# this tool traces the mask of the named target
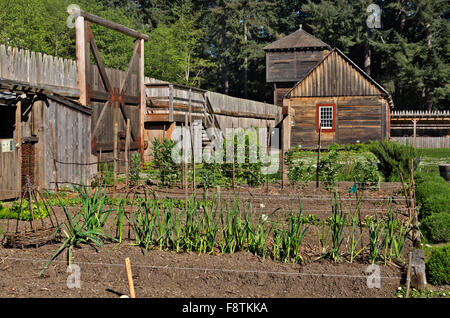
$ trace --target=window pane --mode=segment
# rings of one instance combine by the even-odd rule
[[[333,127],[333,107],[331,106],[327,106],[323,107],[320,107],[319,110],[320,121],[322,128],[328,129],[332,129]]]

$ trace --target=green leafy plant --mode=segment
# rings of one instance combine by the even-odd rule
[[[141,166],[141,155],[136,153],[131,156],[131,160],[129,176],[129,181],[131,185],[137,185],[140,179],[140,175],[142,171]]]
[[[384,230],[384,225],[383,223],[378,221],[378,219],[370,219],[369,228],[369,254],[368,256],[370,261],[372,265],[375,264],[376,260],[377,260],[384,245],[384,240],[383,242],[382,237]]]
[[[437,173],[432,174],[420,172],[415,174],[415,188],[417,205],[419,206],[419,219],[423,219],[435,213],[441,213],[443,212],[450,213],[450,185]]]
[[[344,240],[343,233],[346,223],[347,216],[344,212],[342,207],[342,203],[340,199],[340,195],[334,192],[334,197],[332,200],[332,216],[330,221],[331,235],[331,244],[332,242],[331,250],[328,255],[336,262],[341,261],[340,253],[340,249],[343,241]]]
[[[108,239],[112,240],[112,238],[103,232],[103,227],[106,219],[99,217],[102,212],[96,209],[97,205],[91,203],[97,201],[98,197],[92,198],[89,196],[84,196],[84,202],[83,209],[85,209],[83,213],[78,213],[73,218],[61,200],[59,205],[62,207],[66,220],[62,225],[63,226],[62,230],[65,236],[65,240],[39,273],[40,277],[46,269],[47,269],[51,262],[67,248],[68,249],[67,258],[68,266],[71,266],[72,262],[72,253],[74,247],[78,247],[82,244],[89,244],[95,248],[103,246],[103,239]],[[57,231],[61,228],[61,224],[57,230]],[[79,189],[77,190],[84,191]]]
[[[430,259],[426,262],[426,268],[427,278],[430,283],[434,285],[441,285],[450,284],[450,245],[445,245],[447,246],[437,247],[432,250]]]
[[[368,188],[372,189],[376,188],[379,181],[379,174],[376,162],[371,160],[365,161],[361,160],[357,160],[353,166],[352,173],[353,175],[359,183],[361,188]]]
[[[320,227],[317,230],[318,242],[321,255],[321,257],[323,257],[327,255],[328,244],[329,236],[331,229],[331,227],[327,225],[325,221],[321,219],[320,223]]]
[[[319,178],[325,185],[329,190],[333,189],[337,181],[338,173],[342,166],[337,159],[339,155],[337,150],[331,150],[326,157],[322,158],[319,164]]]
[[[436,213],[429,216],[422,220],[420,227],[421,231],[428,241],[432,243],[441,243],[450,242],[450,213],[443,212],[441,213]]]
[[[380,171],[388,181],[400,181],[401,177],[399,176],[402,174],[406,181],[410,178],[411,161],[417,158],[417,151],[413,146],[408,144],[406,145],[387,140],[383,141],[378,141],[372,142],[369,146],[370,151],[376,156],[379,162],[378,166]],[[414,165],[417,166],[417,160]]]
[[[365,250],[367,246],[361,246],[358,249],[358,245],[362,245],[361,242],[363,236],[363,232],[361,230],[358,237],[357,230],[358,226],[361,229],[359,220],[358,211],[360,207],[360,201],[358,201],[356,207],[355,212],[351,216],[351,225],[350,236],[346,238],[346,243],[348,252],[350,256],[350,263],[353,263],[354,259],[359,255]]]
[[[152,153],[154,166],[158,171],[158,178],[162,185],[166,185],[171,186],[176,182],[181,181],[181,169],[179,169],[179,165],[175,163],[172,157],[172,150],[176,144],[174,141],[164,138],[161,142],[159,139],[155,138],[152,143]]]
[[[279,228],[274,229],[273,248],[273,255],[274,259],[283,262],[288,262],[292,260],[294,262],[303,261],[300,250],[301,244],[309,227],[305,227],[302,221],[302,210],[300,204],[298,215],[294,214],[291,209],[290,215],[288,219],[288,225],[287,229]]]
[[[12,204],[11,208],[6,207],[0,203],[0,219],[9,219],[30,220],[33,218],[34,220],[47,218],[49,215],[48,211],[44,207],[44,205],[36,206],[36,204],[32,203],[32,207],[30,212],[30,205],[28,200],[23,200],[22,203],[16,201]]]

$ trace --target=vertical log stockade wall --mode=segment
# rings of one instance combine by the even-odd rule
[[[120,152],[125,148],[125,130],[127,119],[130,119],[131,137],[130,149],[139,152],[143,159],[151,141],[147,123],[161,122],[167,128],[177,124],[176,116],[162,121],[152,104],[157,100],[168,98],[168,116],[175,116],[174,101],[192,107],[187,96],[194,91],[202,97],[201,107],[203,128],[208,128],[211,124],[217,128],[275,127],[283,122],[287,112],[278,106],[236,98],[220,94],[168,83],[167,94],[150,85],[164,82],[144,77],[144,41],[149,40],[146,35],[80,10],[76,20],[76,61],[0,45],[0,91],[14,92],[17,102],[23,94],[30,102],[26,107],[22,106],[19,115],[13,118],[3,117],[13,130],[1,139],[15,141],[12,153],[0,153],[1,189],[18,194],[21,182],[22,161],[34,167],[36,185],[42,188],[54,188],[55,173],[51,167],[55,163],[58,173],[58,181],[79,183],[81,181],[89,183],[97,172],[95,164],[99,152],[112,153],[116,139]],[[95,23],[136,38],[132,56],[126,71],[106,68],[101,58],[89,23]],[[54,131],[55,156],[52,156],[50,137],[50,123]],[[5,106],[0,103],[0,111],[5,112],[18,109],[16,104]],[[33,150],[23,147],[24,137],[33,142]],[[22,160],[22,149],[33,157]],[[18,122],[20,127],[20,135],[14,129]],[[179,115],[185,116],[189,110],[185,108]],[[113,129],[116,123],[118,127],[116,136]],[[95,64],[90,63],[92,53]],[[25,115],[31,111],[31,118]]]

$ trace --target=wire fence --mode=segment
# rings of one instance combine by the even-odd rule
[[[134,263],[130,266],[136,268],[155,270],[190,271],[209,272],[236,273],[234,274],[251,274],[272,275],[295,276],[326,277],[363,279],[367,279],[369,275],[332,274],[328,273],[308,272],[298,272],[276,271],[253,270],[247,269],[212,268],[200,267],[189,267],[166,265],[154,265]],[[95,262],[89,262],[77,261],[76,264],[79,265],[97,266],[104,267],[125,267],[126,264]],[[47,263],[49,260],[41,259],[31,259],[11,257],[7,256],[8,257],[0,257],[1,261],[0,264],[2,264],[9,260],[11,261]],[[376,278],[388,280],[390,279],[395,280],[400,280],[404,278],[400,276],[378,276]],[[53,263],[66,264],[66,261],[58,260],[53,260]]]

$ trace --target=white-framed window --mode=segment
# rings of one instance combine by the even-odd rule
[[[334,130],[335,110],[335,105],[333,104],[318,104],[317,107],[317,114],[318,118],[317,125],[317,130],[322,127],[322,130]]]

